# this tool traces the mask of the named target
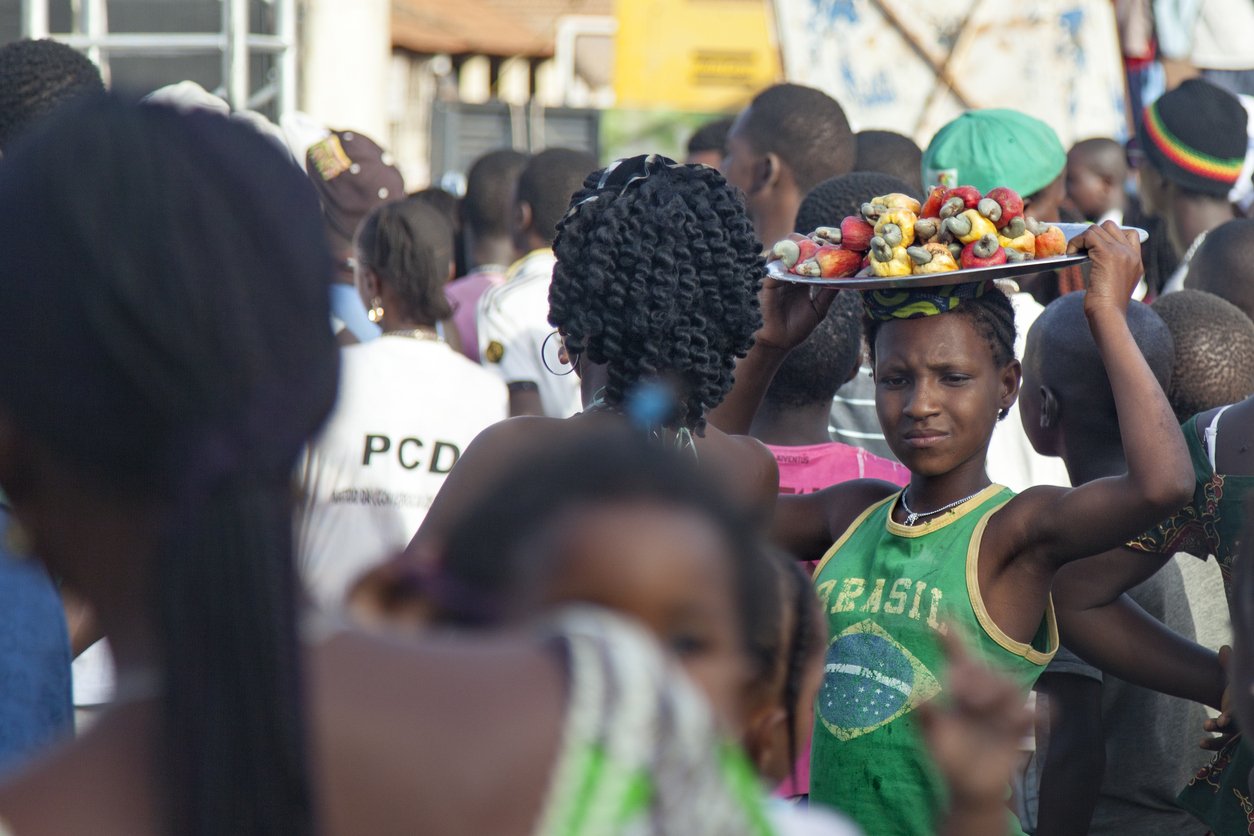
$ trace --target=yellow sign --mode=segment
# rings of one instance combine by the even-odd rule
[[[781,71],[768,0],[618,0],[616,7],[618,26],[615,50],[615,75],[616,106],[623,108],[667,108],[692,111],[713,112],[743,105],[754,93],[780,79]]]

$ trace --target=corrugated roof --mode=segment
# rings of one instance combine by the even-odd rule
[[[505,56],[549,56],[553,54],[557,19],[566,15],[613,15],[613,0],[392,0],[392,37],[394,45],[418,52],[459,54],[470,53]]]

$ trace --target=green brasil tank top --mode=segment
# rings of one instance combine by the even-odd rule
[[[936,634],[956,624],[979,657],[1020,684],[1026,694],[1055,652],[1059,642],[1051,601],[1032,645],[1014,641],[995,625],[985,609],[978,587],[977,562],[981,538],[990,517],[1015,495],[1009,489],[993,484],[954,509],[912,527],[890,519],[900,492],[868,508],[830,549],[814,573],[815,588],[828,613],[830,639],[825,658],[825,673],[816,708],[811,767],[811,800],[839,808],[868,833],[907,836],[934,834],[946,805],[945,789],[911,715],[916,707],[941,694],[945,662]],[[1008,810],[1007,833],[1021,833]]]

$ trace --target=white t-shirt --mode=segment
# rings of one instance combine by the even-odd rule
[[[1200,0],[1197,17],[1193,32],[1193,42],[1190,63],[1199,68],[1224,70],[1254,70],[1254,4],[1247,0]]]
[[[571,416],[582,409],[578,376],[574,374],[553,374],[544,364],[545,341],[556,330],[549,323],[549,287],[556,260],[551,249],[539,249],[530,253],[510,267],[503,284],[489,289],[479,300],[477,320],[481,360],[487,368],[495,370],[506,384],[525,382],[535,383],[538,388],[545,416],[562,418]],[[554,336],[547,347],[548,362],[554,371],[562,372],[557,360],[558,341]]]
[[[335,410],[319,437],[306,451],[296,475],[303,500],[296,523],[298,565],[311,596],[321,606],[338,606],[351,583],[365,570],[403,549],[413,536],[445,478],[467,445],[487,426],[507,417],[508,395],[502,382],[443,343],[387,334],[371,342],[343,348],[339,398]]]
[[[1031,445],[1021,422],[1018,400],[1005,418],[996,423],[990,442],[986,461],[987,473],[992,481],[1010,488],[1017,493],[1036,485],[1070,486],[1070,480],[1062,459],[1039,455]],[[1030,294],[1023,292],[1008,293],[1012,303],[1017,333],[1015,351],[1017,358],[1023,358],[1028,330],[1044,309]]]

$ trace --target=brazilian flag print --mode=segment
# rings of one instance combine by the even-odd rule
[[[825,660],[825,673],[818,704],[818,715],[825,727],[840,740],[850,740],[871,732],[896,720],[938,694],[941,689],[936,676],[908,650],[872,620],[864,620],[848,628],[830,641]]]

